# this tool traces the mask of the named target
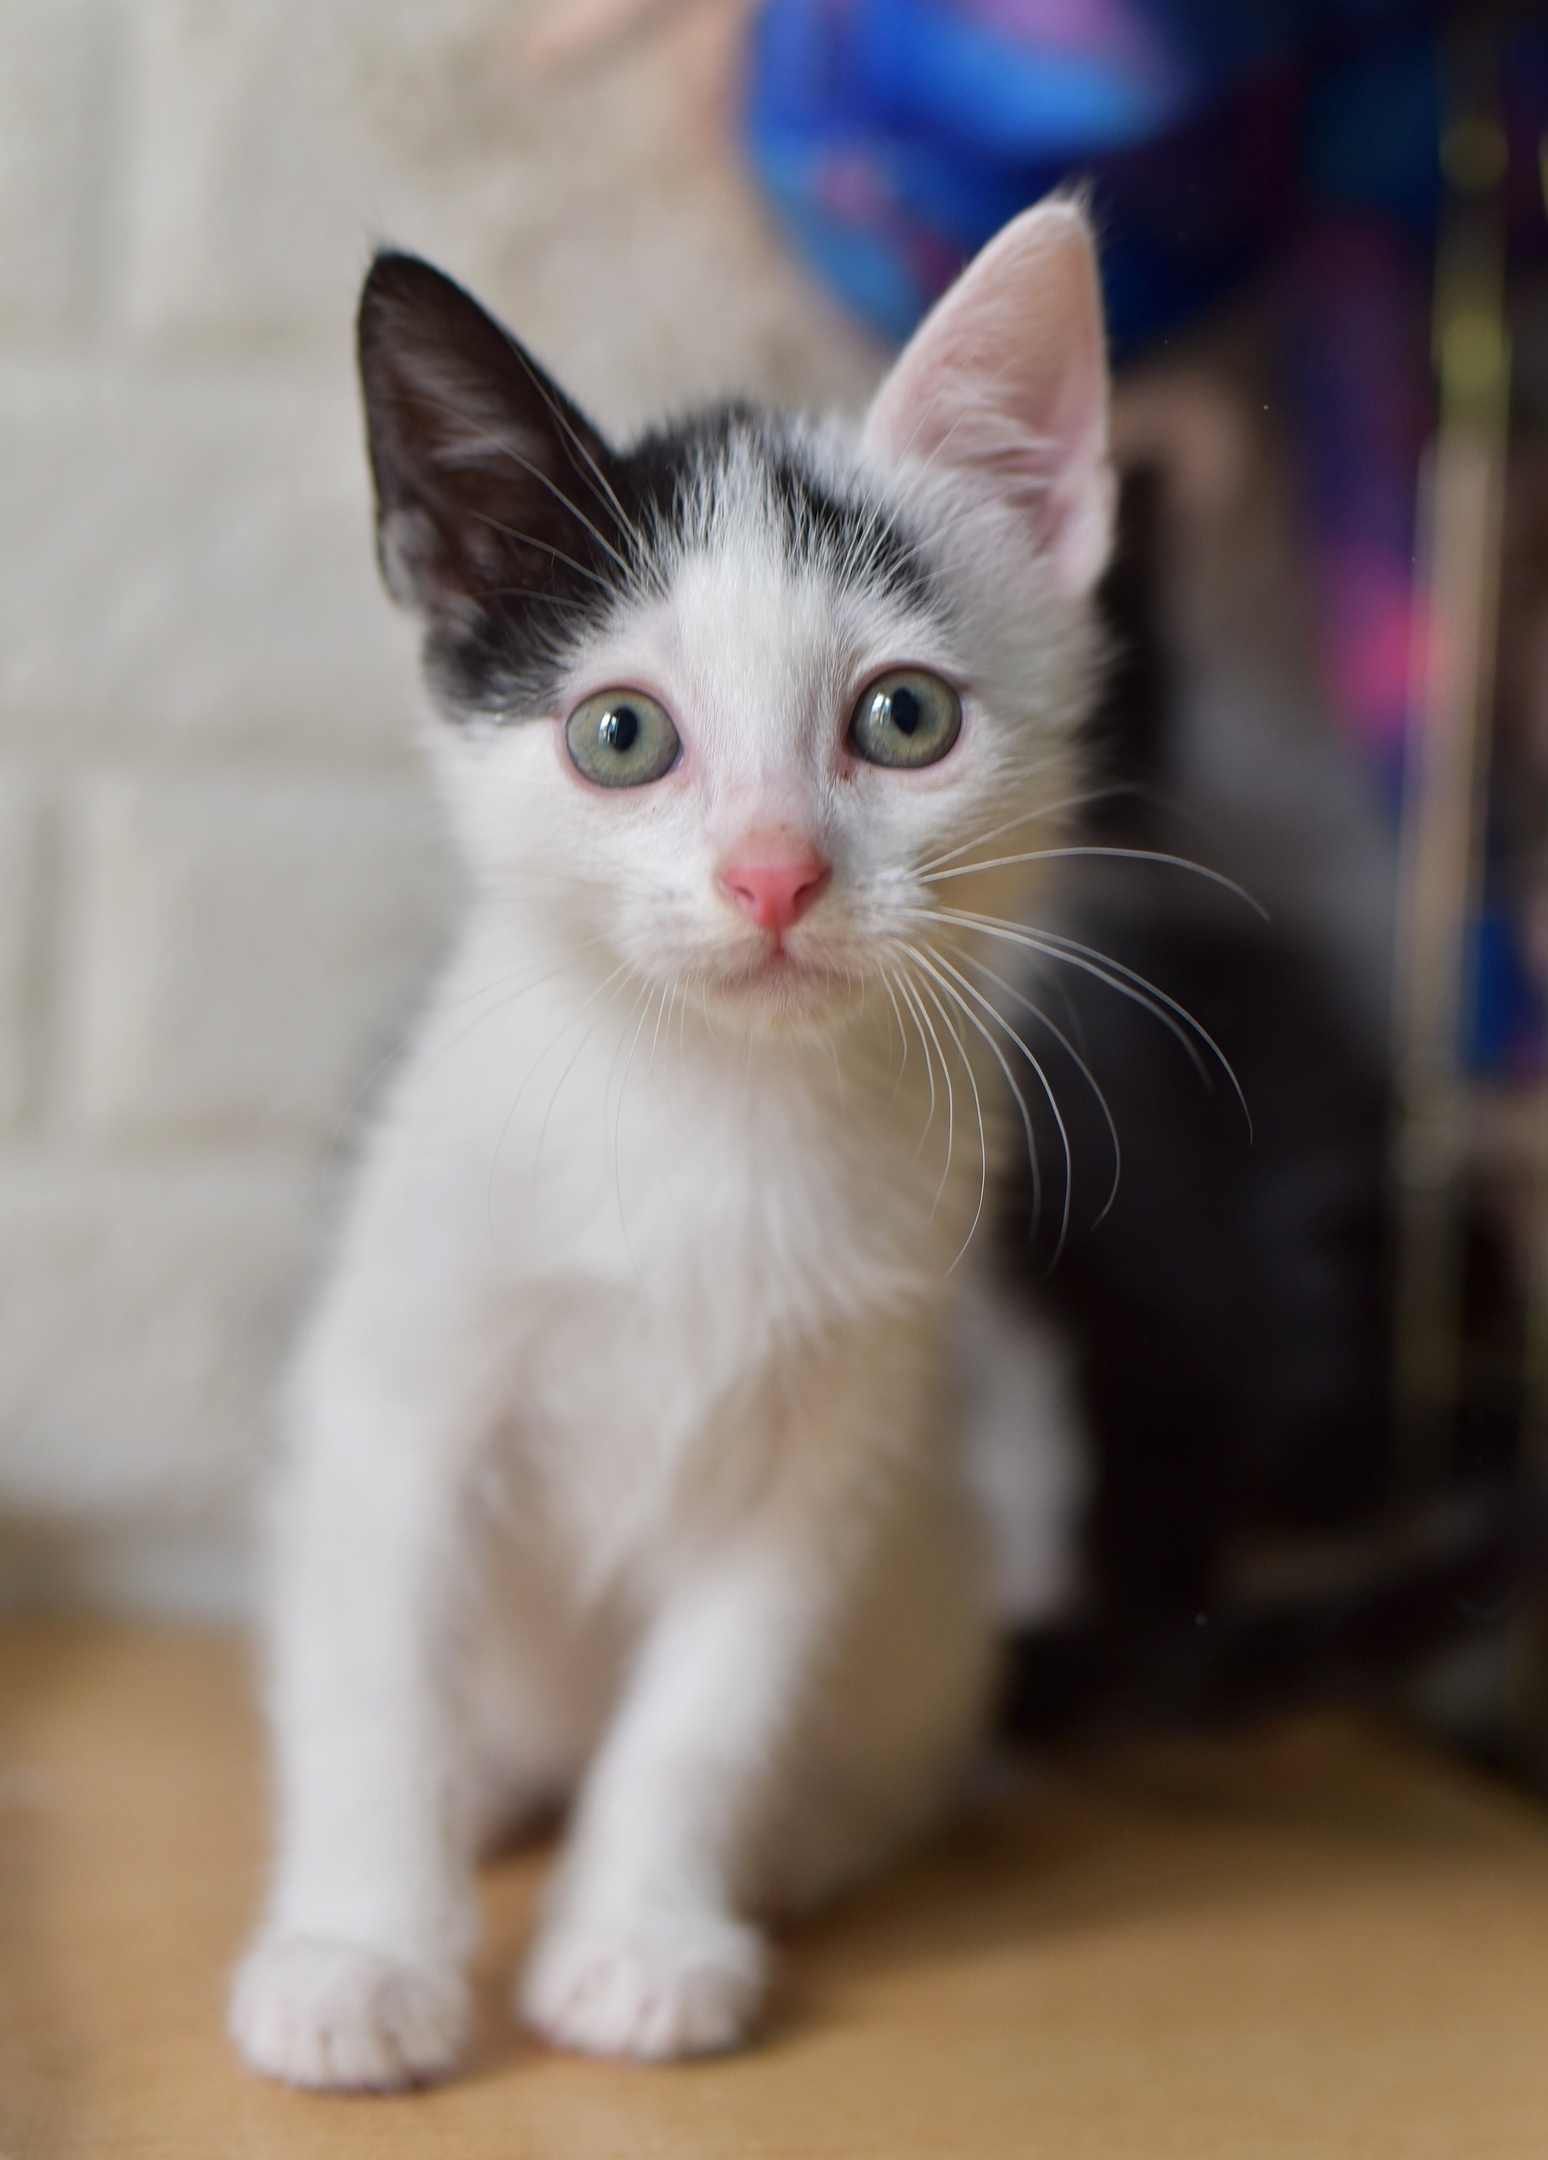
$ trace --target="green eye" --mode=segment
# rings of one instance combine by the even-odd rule
[[[570,715],[564,731],[571,761],[586,778],[605,787],[633,787],[660,779],[676,761],[681,744],[677,732],[665,709],[654,698],[634,689],[610,689],[587,700]]]
[[[956,691],[942,678],[921,670],[896,671],[877,680],[863,693],[849,728],[849,746],[858,757],[875,765],[898,768],[919,768],[941,760],[954,745],[961,728],[961,703]]]

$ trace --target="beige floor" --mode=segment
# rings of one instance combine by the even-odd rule
[[[764,2045],[741,2059],[676,2070],[634,2070],[554,2057],[521,2039],[504,2015],[505,1985],[526,1931],[540,1859],[509,1862],[488,1876],[482,2036],[467,2074],[443,2091],[391,2100],[327,2100],[268,2089],[239,2070],[220,2036],[222,1981],[253,1904],[260,1862],[261,1764],[239,1651],[220,1638],[82,1629],[0,1629],[0,2155],[174,2160],[499,2155],[501,2160],[945,2160],[1125,2160],[1126,2155],[1218,2160],[1548,2160],[1548,1815],[1405,1745],[1348,1722],[1315,1721],[1243,1744],[1129,1753],[999,1793],[931,1856],[787,1946],[779,2011]]]

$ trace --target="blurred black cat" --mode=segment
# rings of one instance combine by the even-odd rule
[[[1021,1632],[1010,1650],[1003,1712],[1007,1729],[1038,1738],[1088,1726],[1212,1722],[1311,1700],[1393,1694],[1427,1658],[1501,1619],[1541,1546],[1539,1519],[1517,1485],[1510,1406],[1465,1421],[1446,1488],[1418,1512],[1394,1511],[1387,1258],[1387,1076],[1351,1023],[1327,956],[1197,877],[1102,855],[1072,867],[1062,928],[1118,969],[1118,989],[1092,970],[1060,969],[1050,1015],[1101,1085],[1112,1124],[1055,1034],[1026,1019],[1023,1037],[1050,1075],[1068,1135],[1071,1218],[1063,1234],[1064,1139],[1046,1105],[1030,1105],[1043,1175],[1040,1206],[1025,1175],[1005,1206],[1000,1241],[1007,1264],[1070,1338],[1094,1463],[1085,1527],[1083,1593],[1072,1617]],[[1093,730],[1110,786],[1090,805],[1079,841],[1094,848],[1199,856],[1200,837],[1177,810],[1174,697],[1155,596],[1162,513],[1160,479],[1145,471],[1125,480],[1118,553],[1103,590],[1115,658]],[[1486,1235],[1484,1321],[1498,1327],[1509,1293]],[[1117,1129],[1122,1175],[1104,1212]],[[1151,1010],[1134,993],[1143,982],[1161,995]]]

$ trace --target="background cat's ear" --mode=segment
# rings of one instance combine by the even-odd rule
[[[524,596],[556,597],[578,578],[595,588],[624,551],[622,522],[611,484],[612,455],[600,435],[509,335],[456,284],[416,257],[384,252],[373,262],[359,305],[358,352],[377,505],[378,546],[384,577],[394,597],[446,625],[467,624],[508,610]]]
[[[865,426],[866,446],[888,466],[916,462],[976,476],[1025,513],[1032,543],[1070,593],[1088,593],[1102,572],[1111,546],[1114,487],[1108,452],[1108,382],[1100,286],[1090,225],[1078,204],[1056,199],[1021,213],[986,246],[920,325],[875,396]]]

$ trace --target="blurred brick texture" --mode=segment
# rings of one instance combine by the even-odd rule
[[[531,7],[454,0],[0,0],[0,1597],[236,1610],[246,1597],[251,1516],[274,1381],[320,1243],[354,1108],[392,1047],[444,934],[454,891],[418,766],[412,637],[377,589],[349,344],[354,291],[374,239],[420,247],[486,294],[604,423],[623,428],[704,391],[740,386],[791,403],[858,402],[879,358],[810,288],[771,232],[735,156],[737,10],[698,4],[668,25],[539,77],[530,60]]]

